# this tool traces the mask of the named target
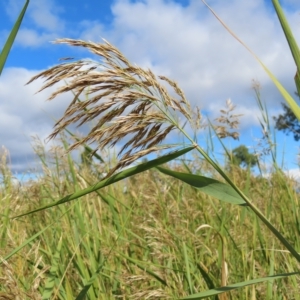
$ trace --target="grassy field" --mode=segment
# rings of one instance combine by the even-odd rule
[[[131,64],[118,49],[107,42],[100,44],[63,38],[57,42],[86,48],[99,56],[99,63],[83,60],[63,63],[39,74],[29,81],[44,77],[45,83],[41,90],[60,82],[65,82],[49,99],[66,92],[72,92],[74,97],[62,118],[55,125],[51,138],[61,137],[59,144],[48,152],[40,141],[36,139],[34,148],[43,170],[37,180],[17,184],[9,166],[9,153],[3,149],[0,162],[0,203],[1,207],[0,238],[0,299],[78,299],[202,299],[209,296],[213,299],[299,299],[299,231],[299,186],[278,167],[275,156],[276,145],[266,108],[259,99],[259,88],[255,87],[264,135],[262,140],[272,163],[267,172],[268,176],[262,176],[263,156],[258,156],[258,173],[235,165],[230,151],[222,143],[223,138],[238,138],[238,116],[229,117],[235,107],[229,100],[217,126],[211,126],[207,141],[218,141],[223,148],[225,160],[217,161],[211,148],[199,145],[196,138],[202,119],[200,112],[192,109],[183,92],[174,81]],[[271,0],[290,47],[297,69],[295,80],[297,90],[300,95],[300,52],[278,0]],[[247,48],[267,73],[299,121],[300,109],[295,101],[261,61],[222,21],[212,9],[208,7],[230,34]],[[27,0],[11,33],[0,55],[0,75],[29,3]],[[93,125],[87,136],[80,138],[71,133],[68,128],[75,123]],[[185,144],[164,144],[171,130],[181,137]],[[81,146],[85,149],[79,161],[71,157],[71,151]],[[132,166],[149,154],[157,154],[157,158]],[[96,145],[95,161],[87,157],[93,150],[87,145]],[[117,160],[108,151],[116,146],[124,146],[117,151]],[[87,100],[80,100],[83,92]],[[165,152],[171,148],[173,152]]]
[[[76,164],[62,147],[53,148],[51,155],[46,155],[41,144],[36,149],[43,164],[43,173],[39,179],[19,186],[15,184],[4,154],[2,155],[1,168],[3,182],[0,195],[2,212],[0,232],[1,236],[0,256],[4,257],[42,230],[46,230],[1,265],[0,273],[0,299],[75,299],[92,274],[96,276],[87,294],[87,299],[175,299],[222,285],[222,276],[227,286],[233,283],[299,269],[299,264],[247,207],[235,206],[221,202],[182,182],[152,169],[68,203],[14,220],[8,218],[52,202],[57,199],[98,182],[100,174],[105,170],[105,165]],[[251,196],[255,204],[296,249],[300,248],[299,229],[299,196],[295,191],[295,183],[276,169],[268,179],[253,175],[245,169],[231,165],[227,170],[235,184],[247,195]],[[210,298],[212,299],[299,299],[299,278],[292,277],[282,280],[271,281]],[[192,161],[174,161],[166,166],[173,170],[203,175],[210,174],[220,181],[220,176],[199,156],[194,153]]]

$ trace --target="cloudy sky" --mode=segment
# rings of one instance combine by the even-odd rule
[[[63,37],[101,42],[102,37],[117,46],[132,62],[144,67],[150,67],[157,75],[165,75],[177,81],[186,94],[191,103],[198,106],[213,120],[225,105],[226,99],[230,98],[237,107],[237,113],[243,113],[240,143],[229,141],[230,147],[235,147],[241,143],[251,147],[257,143],[255,139],[261,137],[258,119],[259,113],[252,87],[252,79],[259,81],[262,88],[262,99],[266,102],[270,115],[277,115],[281,110],[280,104],[283,100],[271,81],[249,52],[230,35],[200,0],[119,0],[111,1],[31,0],[16,40],[0,79],[0,146],[6,147],[10,153],[13,172],[23,172],[34,166],[34,159],[32,147],[32,136],[39,136],[42,141],[52,132],[53,119],[61,116],[71,98],[67,95],[50,102],[45,100],[53,89],[34,95],[43,82],[37,81],[25,86],[26,82],[39,72],[59,63],[59,58],[68,56],[83,58],[90,56],[87,52],[61,45],[55,45],[49,42]],[[295,90],[294,82],[295,66],[270,0],[234,0],[230,1],[216,0],[208,0],[208,3],[223,20],[261,59],[292,95]],[[1,49],[25,1],[21,0],[0,1],[0,45]],[[291,136],[286,138],[283,134],[278,134],[279,152],[285,147],[286,167],[290,169],[296,168],[298,145]],[[296,38],[300,41],[300,2],[296,0],[281,1]]]

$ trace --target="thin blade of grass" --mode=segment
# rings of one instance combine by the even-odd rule
[[[205,281],[208,288],[213,289],[215,288],[215,284],[214,284],[212,276],[209,272],[206,267],[202,266],[204,265],[200,263],[197,263],[197,267],[199,270],[202,276]]]
[[[226,286],[227,287],[222,287],[214,289],[199,293],[187,296],[188,297],[180,298],[180,300],[201,299],[220,294],[226,292],[239,289],[244,287],[247,286],[271,280],[284,278],[295,275],[300,274],[300,272],[293,272],[291,273],[287,273],[270,276],[262,278],[255,279],[242,282]]]
[[[14,249],[11,253],[7,255],[2,259],[0,261],[0,265],[4,262],[2,261],[6,261],[10,258],[17,253],[26,246],[28,245],[34,240],[38,237],[48,229],[55,224],[57,224],[57,221],[70,211],[70,207],[69,209],[65,211],[62,215],[58,217],[59,218],[55,220],[47,226],[45,227],[34,235],[32,236],[24,242],[18,247]]]
[[[295,76],[294,79],[296,86],[298,95],[300,95],[300,82],[299,71],[297,71]]]
[[[102,180],[96,184],[87,188],[78,191],[74,193],[68,195],[50,204],[41,207],[36,209],[17,216],[13,217],[13,219],[17,218],[37,212],[43,210],[74,200],[93,192],[97,190],[117,182],[121,180],[153,168],[157,166],[168,162],[194,149],[196,147],[192,146],[193,147],[188,147],[178,151],[171,153],[150,161],[141,164],[137,166],[132,167],[113,175],[107,179]]]
[[[156,279],[158,281],[165,286],[168,286],[167,282],[164,279],[149,268],[142,264],[138,261],[131,258],[121,253],[119,253],[119,254],[131,263],[135,265],[140,269]]]
[[[199,147],[197,147],[198,150],[204,157],[219,173],[232,187],[232,188],[236,190],[239,195],[243,198],[250,208],[273,233],[280,241],[291,253],[300,263],[300,256],[298,252],[294,248],[284,237],[267,219],[260,211],[240,190],[217,164]],[[290,106],[291,109],[297,118],[300,120],[300,109],[295,101],[275,77],[260,60],[253,51],[238,38],[233,32],[220,18],[206,2],[203,0],[202,1],[219,21],[233,37],[243,45],[254,57],[261,65],[272,80],[276,86]]]
[[[12,252],[7,255],[2,259],[0,261],[0,265],[4,262],[2,261],[6,261],[10,258],[17,253],[26,246],[28,245],[39,236],[54,224],[57,222],[55,221],[41,230],[39,232],[32,236],[23,243],[18,247],[13,250]]]
[[[87,154],[92,156],[96,158],[102,163],[104,163],[104,161],[102,157],[98,154],[89,146],[87,144],[83,144],[84,149],[87,153]],[[65,131],[72,137],[77,141],[81,140],[77,137],[77,136],[67,129],[65,127]]]
[[[295,62],[298,69],[300,69],[300,52],[296,41],[288,23],[287,19],[286,19],[283,11],[281,5],[280,5],[278,0],[272,0],[273,5],[277,14],[278,18],[280,22],[288,43],[293,57]]]
[[[294,79],[295,79],[296,86],[297,88],[298,94],[300,94],[300,85],[299,74],[298,76],[300,69],[300,53],[299,48],[292,32],[288,23],[287,19],[286,19],[283,11],[281,5],[280,5],[278,0],[272,0],[272,2],[276,12],[282,28],[286,37],[286,39],[288,43],[297,68],[297,72]]]
[[[7,40],[0,54],[0,76],[1,74],[8,56],[17,34],[21,24],[26,11],[28,5],[30,0],[26,0],[26,3],[25,3],[23,8]]]
[[[183,241],[183,253],[185,265],[186,270],[186,274],[189,287],[190,292],[194,293],[193,289],[193,286],[191,278],[191,274],[189,264],[189,259],[187,251],[186,245]]]
[[[275,265],[274,256],[274,244],[273,242],[273,246],[271,250],[270,261],[269,272],[269,276],[275,275],[274,274],[274,267],[275,269],[274,263]],[[269,300],[273,299],[273,281],[268,281],[267,292],[267,299]]]
[[[289,105],[291,109],[297,118],[300,120],[300,109],[295,101],[277,79],[262,62],[258,57],[243,41],[239,39],[235,33],[229,28],[213,10],[204,0],[201,1],[208,7],[208,8],[219,21],[231,35],[247,49],[259,63],[260,64],[276,86],[279,91],[285,100]]]
[[[62,236],[59,241],[55,252],[52,258],[51,266],[48,277],[46,281],[44,290],[42,296],[42,300],[45,300],[50,299],[54,290],[55,285],[55,281],[57,278],[57,274],[61,251],[62,245]]]

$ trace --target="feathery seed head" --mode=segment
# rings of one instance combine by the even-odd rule
[[[50,138],[54,138],[70,124],[76,123],[80,126],[92,120],[98,120],[86,137],[78,141],[71,146],[71,150],[83,144],[97,142],[100,149],[109,146],[113,146],[125,138],[129,139],[118,153],[120,161],[110,174],[114,171],[128,165],[143,156],[163,148],[163,149],[171,147],[159,145],[173,129],[178,128],[176,113],[182,114],[188,121],[192,120],[190,106],[182,91],[175,82],[163,76],[156,77],[152,72],[133,65],[127,60],[119,50],[106,41],[102,44],[70,39],[59,39],[56,43],[85,47],[94,54],[98,55],[103,59],[99,63],[83,60],[62,63],[33,77],[27,84],[39,78],[45,78],[46,82],[39,92],[59,82],[65,81],[67,83],[55,91],[49,98],[50,101],[60,94],[71,91],[75,92],[75,96],[62,117],[56,124]],[[170,95],[167,89],[158,79],[168,84],[176,94],[176,98]],[[89,97],[87,101],[80,101],[79,97],[84,91]]]
[[[236,106],[232,103],[231,99],[227,99],[226,104],[226,108],[228,109],[222,109],[220,110],[221,116],[215,119],[217,121],[223,125],[218,125],[213,127],[215,128],[217,135],[221,138],[232,137],[233,139],[238,140],[239,138],[239,133],[236,131],[230,131],[233,129],[238,129],[239,127],[240,122],[239,118],[243,115],[241,114],[233,114],[232,112],[235,110]]]

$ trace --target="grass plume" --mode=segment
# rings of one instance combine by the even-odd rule
[[[75,96],[62,117],[55,125],[54,131],[49,138],[54,138],[71,124],[76,123],[80,126],[93,120],[98,120],[86,136],[72,145],[69,150],[74,149],[83,144],[96,142],[100,150],[108,146],[112,147],[118,143],[127,139],[124,145],[118,153],[120,160],[108,175],[142,157],[158,150],[172,147],[168,145],[161,146],[162,142],[171,131],[179,128],[178,113],[183,115],[187,120],[192,121],[191,108],[182,91],[176,83],[164,76],[155,76],[151,70],[146,70],[131,64],[118,49],[106,41],[100,44],[78,40],[60,39],[56,43],[86,48],[94,54],[100,56],[101,62],[97,63],[87,60],[82,60],[60,64],[33,77],[27,84],[39,78],[45,78],[45,83],[39,92],[59,82],[68,82],[56,91],[49,97],[49,101],[63,93],[73,91]],[[81,102],[76,100],[85,91],[90,99]]]

